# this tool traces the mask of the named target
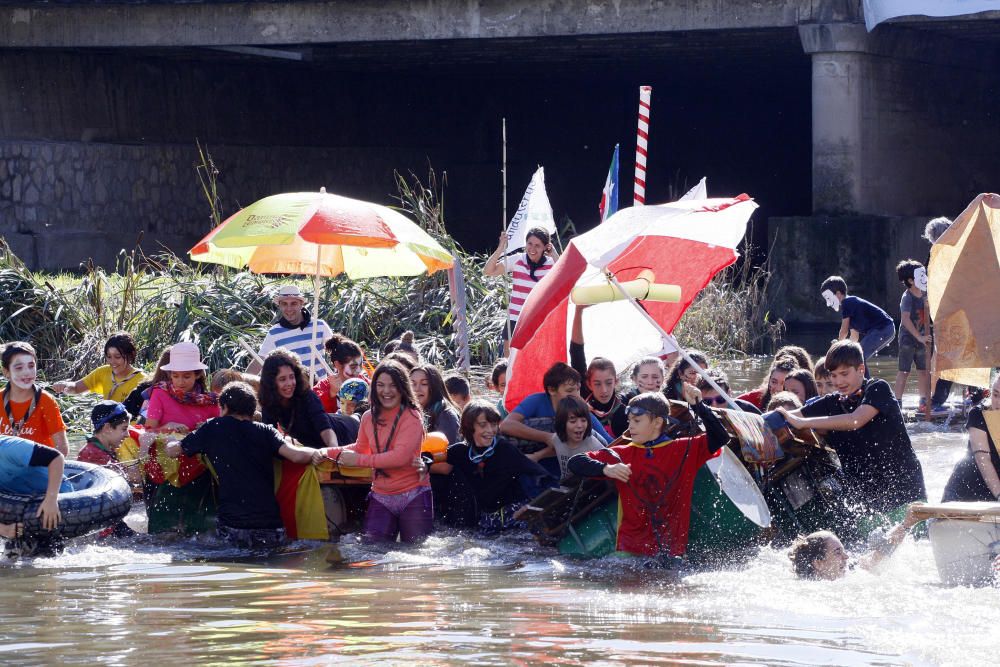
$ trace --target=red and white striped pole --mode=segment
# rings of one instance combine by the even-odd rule
[[[637,140],[635,166],[633,205],[637,206],[645,204],[646,172],[647,167],[648,139],[652,86],[640,86],[639,91],[640,98],[639,102]]]

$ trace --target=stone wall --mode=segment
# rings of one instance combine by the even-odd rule
[[[143,146],[58,142],[0,142],[0,232],[29,266],[51,270],[75,268],[89,259],[104,266],[113,266],[120,248],[131,249],[139,240],[148,253],[164,247],[183,254],[211,228],[210,210],[197,178],[198,153],[195,146],[167,145]],[[220,172],[218,187],[224,215],[271,193],[326,188],[343,194],[362,189],[373,176],[391,185],[391,168],[375,172],[337,170],[336,180],[324,181],[336,165],[380,157],[388,165],[384,155],[356,149],[280,147],[211,146],[210,153]]]
[[[797,324],[814,325],[830,324],[834,330],[839,326],[839,315],[828,308],[820,295],[820,284],[829,275],[841,275],[848,284],[849,292],[881,307],[898,321],[899,303],[903,288],[896,277],[894,267],[898,261],[911,258],[926,264],[930,246],[921,237],[927,218],[856,216],[773,217],[769,221],[770,253],[769,258],[772,275],[769,292],[769,308],[772,315]]]

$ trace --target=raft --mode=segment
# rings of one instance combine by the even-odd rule
[[[110,469],[79,461],[65,461],[64,474],[74,488],[72,492],[58,494],[58,504],[62,520],[55,531],[44,531],[36,514],[44,495],[26,495],[0,491],[0,523],[23,523],[25,536],[55,536],[63,538],[74,538],[109,526],[119,521],[128,514],[132,503],[132,491],[128,482],[122,475]]]
[[[914,507],[914,515],[921,519],[928,519],[928,531],[937,568],[942,582],[948,585],[962,586],[990,584],[999,573],[995,569],[995,563],[1000,554],[1000,502],[949,502],[936,504],[922,504]]]
[[[770,524],[769,510],[755,483],[735,454],[725,447],[719,456],[702,466],[697,475],[692,496],[691,520],[686,558],[691,564],[702,565],[750,555],[763,541],[764,531]],[[598,558],[615,551],[617,524],[617,497],[601,503],[575,520],[567,522],[564,535],[557,544],[561,554],[581,558]],[[541,496],[529,505],[538,506]]]

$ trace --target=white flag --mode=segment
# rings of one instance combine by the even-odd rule
[[[525,246],[527,230],[536,227],[540,227],[553,234],[557,231],[551,206],[546,193],[544,181],[544,168],[539,167],[533,176],[516,211],[507,228],[508,251],[518,250]]]
[[[697,184],[681,197],[679,201],[692,200],[700,200],[708,198],[707,191],[706,177],[703,177]]]

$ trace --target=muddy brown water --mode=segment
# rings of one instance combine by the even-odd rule
[[[672,579],[609,559],[576,563],[523,537],[484,540],[455,533],[438,534],[418,549],[375,550],[348,540],[340,546],[346,564],[332,568],[326,561],[329,544],[300,543],[292,553],[266,561],[249,559],[206,540],[169,540],[145,536],[114,545],[77,541],[60,557],[7,563],[0,571],[0,664],[278,664],[282,665],[353,664],[756,664],[779,665],[994,664],[1000,643],[1000,591],[994,588],[947,588],[940,585],[929,543],[908,540],[878,574],[858,571],[837,582],[803,582],[792,577],[785,551],[766,549],[746,565]],[[933,497],[938,497],[953,463],[963,455],[962,432],[938,425],[919,425],[910,430]],[[760,363],[730,366],[735,386],[747,386],[761,376]],[[882,376],[892,379],[892,359],[877,363]]]

